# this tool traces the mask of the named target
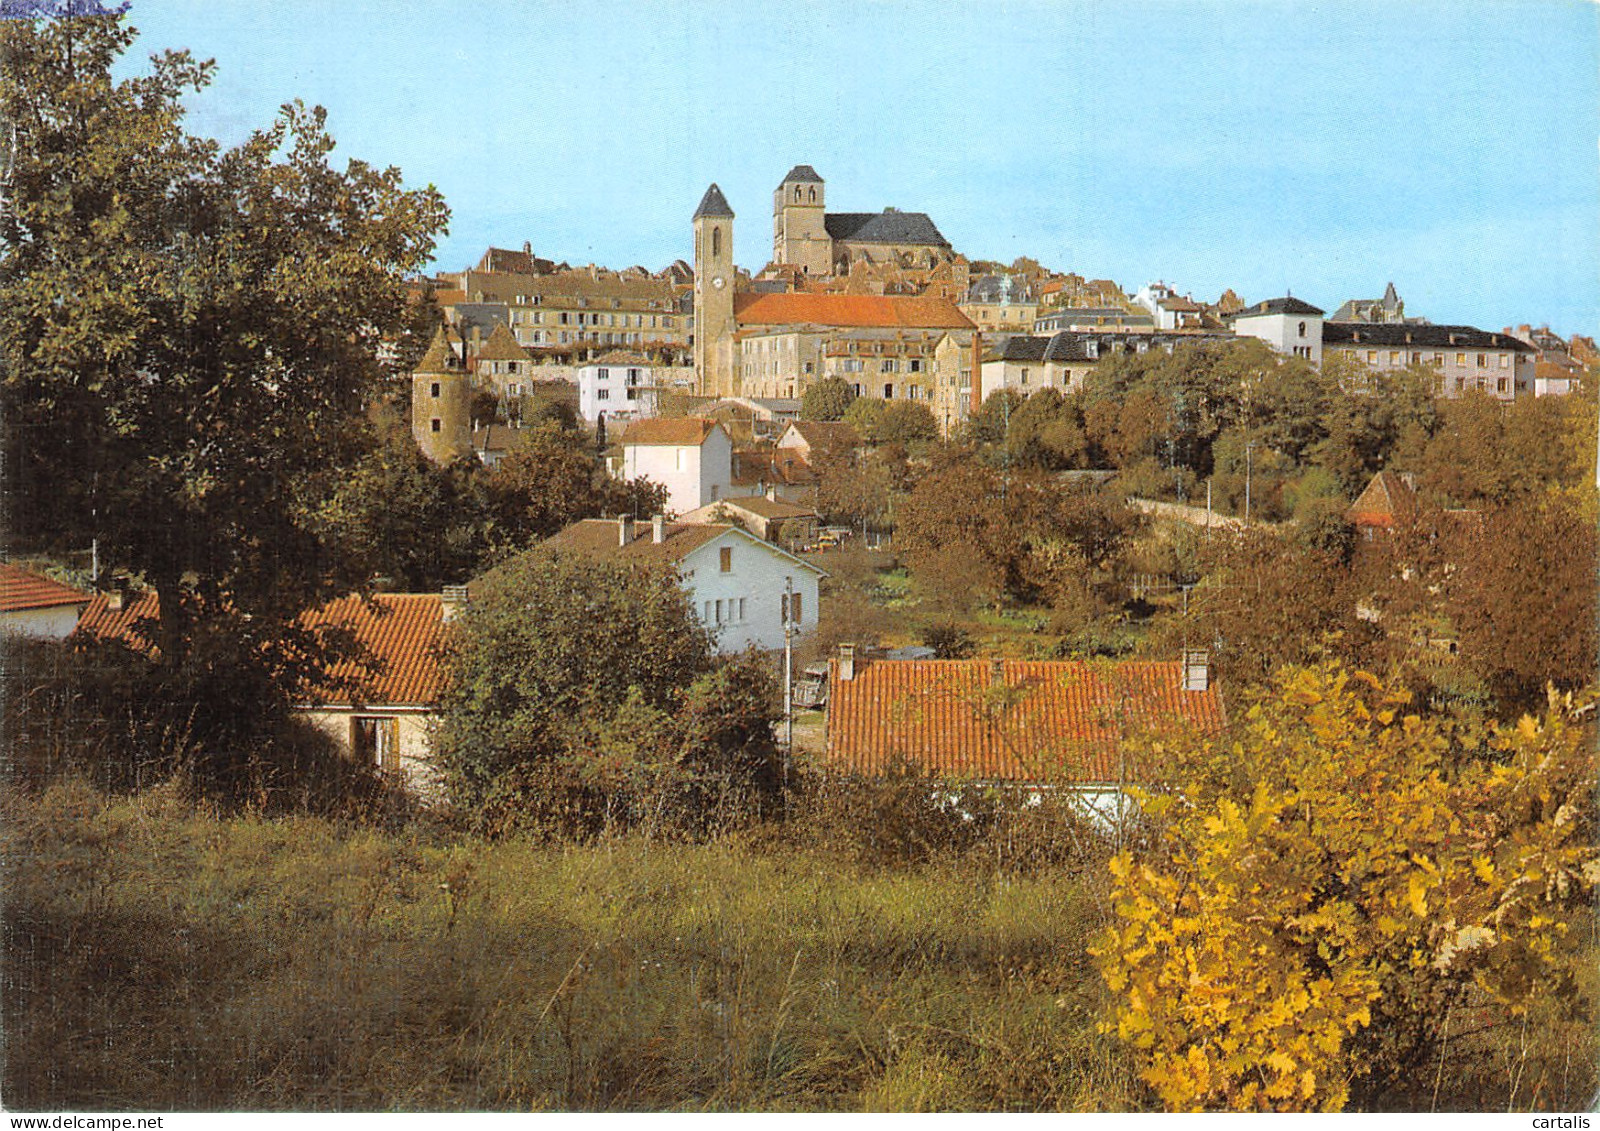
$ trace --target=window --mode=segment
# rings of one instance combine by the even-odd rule
[[[715,602],[715,623],[719,625],[723,623],[724,619],[724,601],[718,598]]]
[[[398,719],[391,717],[357,716],[352,720],[352,749],[358,761],[377,766],[386,776],[398,776],[400,769],[398,730]]]
[[[897,362],[893,359],[884,359],[881,364],[880,371],[886,373],[897,372]]]
[[[730,573],[732,569],[732,547],[720,547],[719,554],[719,571],[722,573]]]
[[[609,400],[609,389],[603,388],[596,389],[596,400]]]
[[[1398,365],[1400,360],[1400,355],[1398,351],[1390,351],[1389,356],[1389,365]]]
[[[809,362],[804,363],[803,372],[807,375],[812,375],[814,372],[814,362]]]
[[[1504,394],[1507,390],[1508,380],[1504,377],[1500,377],[1497,381],[1497,391]]]
[[[1458,352],[1455,356],[1455,364],[1458,366],[1466,366],[1466,354]]]
[[[1377,364],[1378,358],[1377,351],[1370,350],[1366,352],[1366,360],[1368,364]]]
[[[640,377],[640,371],[636,368],[631,368],[627,370],[627,382],[630,386],[634,386],[638,384]]]
[[[1298,336],[1302,338],[1306,337],[1307,326],[1306,322],[1302,321],[1298,323]]]
[[[1020,381],[1021,384],[1026,385],[1029,383],[1030,371],[1027,367],[1021,368]]]
[[[438,381],[431,384],[431,397],[436,399],[440,397],[441,393],[441,385]]]
[[[1500,354],[1500,368],[1507,368],[1510,366],[1511,358],[1509,354]]]
[[[559,316],[559,321],[561,325],[568,325],[570,316],[568,312],[561,312]]]
[[[915,374],[923,371],[921,359],[911,359],[909,362],[909,372]]]
[[[737,621],[741,623],[745,621],[745,598],[736,598],[737,611],[736,616]]]
[[[604,381],[609,379],[609,370],[603,367],[598,369],[598,376],[599,380]]]
[[[892,399],[894,395],[894,386],[891,382],[884,385],[884,399]]]
[[[714,226],[712,230],[711,253],[713,257],[718,257],[721,253],[721,228]]]
[[[1479,368],[1483,368],[1487,367],[1487,359],[1485,354],[1481,353],[1476,355],[1477,359],[1477,365]]]
[[[797,592],[792,594],[791,599],[791,607],[794,623],[798,625],[803,621],[803,601],[802,594]]]
[[[430,424],[432,433],[438,433],[442,431],[442,422],[440,418],[432,418]]]

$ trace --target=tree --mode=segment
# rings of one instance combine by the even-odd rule
[[[448,213],[436,190],[406,191],[399,172],[352,161],[341,171],[331,168],[324,111],[292,103],[266,128],[231,150],[184,133],[182,97],[207,85],[213,68],[179,51],[155,56],[149,75],[116,81],[111,68],[136,35],[118,16],[0,20],[0,117],[15,130],[9,193],[0,222],[0,355],[4,358],[5,486],[12,536],[39,548],[82,548],[97,539],[102,560],[141,573],[160,594],[162,663],[179,666],[190,650],[192,617],[249,617],[252,650],[267,647],[303,607],[355,580],[317,533],[316,504],[363,451],[360,411],[380,378],[379,345],[405,323],[407,297],[402,275],[425,264]]]
[[[847,410],[856,399],[856,394],[852,385],[839,377],[826,377],[812,383],[806,390],[802,398],[800,416],[802,420],[837,421],[843,418]]]
[[[1170,793],[1143,795],[1144,808],[1160,824],[1150,851],[1113,860],[1115,921],[1093,950],[1115,999],[1115,1031],[1136,1051],[1143,1077],[1169,1109],[1340,1110],[1347,1102],[1376,1103],[1434,1062],[1449,1007],[1473,986],[1506,1013],[1522,1010],[1560,976],[1555,944],[1564,930],[1562,908],[1579,906],[1596,877],[1596,852],[1588,842],[1593,775],[1583,735],[1557,713],[1480,733],[1459,722],[1409,714],[1407,694],[1365,674],[1322,668],[1285,670],[1227,738],[1172,751],[1178,775]]]
[[[898,400],[886,404],[877,423],[876,438],[880,443],[906,445],[931,441],[938,438],[938,422],[926,404],[916,401]]]
[[[1447,573],[1445,609],[1458,630],[1461,660],[1487,683],[1504,715],[1537,707],[1548,683],[1567,690],[1580,688],[1593,680],[1596,649],[1595,601],[1596,539],[1595,523],[1558,496],[1540,505],[1531,500],[1457,525],[1452,553],[1454,568]]]
[[[777,785],[777,754],[770,726],[776,714],[771,673],[751,657],[720,663],[674,572],[657,564],[556,553],[540,548],[513,557],[475,583],[470,606],[445,645],[446,682],[435,748],[457,804],[498,824],[528,806],[591,818],[597,806],[615,817],[638,808],[638,795],[664,782],[691,790],[701,801],[730,787],[769,792]]]
[[[878,428],[884,414],[885,406],[883,401],[875,398],[857,398],[850,403],[842,418],[845,423],[849,424],[865,443],[872,444],[879,442]]]
[[[522,430],[517,447],[481,479],[492,544],[522,548],[581,519],[619,513],[647,517],[665,509],[666,487],[645,480],[619,481],[607,474],[583,433],[548,423]]]

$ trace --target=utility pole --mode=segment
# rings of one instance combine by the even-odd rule
[[[1251,505],[1251,457],[1253,449],[1256,444],[1253,440],[1246,443],[1247,476],[1246,481],[1246,491],[1244,513],[1244,522],[1247,527],[1250,523]]]
[[[792,682],[793,588],[792,575],[786,578],[785,594],[782,605],[784,636],[784,663],[783,667],[785,774],[787,780],[788,766],[792,759],[793,724]]]

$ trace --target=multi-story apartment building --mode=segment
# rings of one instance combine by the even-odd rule
[[[1411,366],[1428,366],[1438,373],[1438,394],[1452,399],[1474,389],[1505,401],[1533,393],[1536,348],[1508,333],[1493,333],[1458,325],[1358,323],[1325,322],[1322,328],[1322,357],[1341,354],[1378,371],[1398,370]]]

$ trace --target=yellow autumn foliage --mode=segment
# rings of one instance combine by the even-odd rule
[[[1145,1080],[1169,1110],[1338,1110],[1403,1069],[1434,1031],[1429,1012],[1473,983],[1514,1009],[1539,982],[1560,920],[1551,904],[1583,897],[1595,872],[1590,817],[1593,770],[1581,733],[1554,710],[1550,718],[1479,731],[1453,719],[1417,715],[1404,692],[1368,674],[1327,667],[1284,670],[1273,692],[1250,707],[1231,739],[1197,745],[1178,759],[1185,770],[1151,848],[1113,861],[1115,919],[1093,951],[1117,1004],[1108,1025],[1136,1050]]]

